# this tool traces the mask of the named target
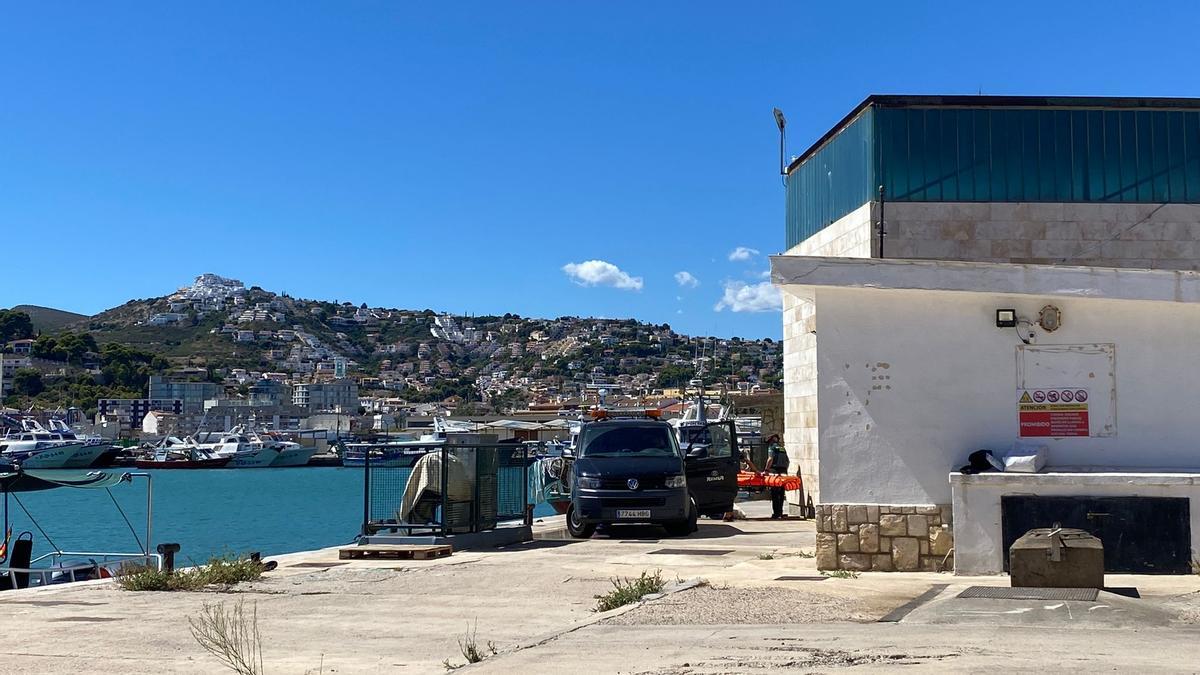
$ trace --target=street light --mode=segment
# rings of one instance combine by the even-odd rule
[[[780,165],[780,174],[786,177],[785,144],[785,135],[786,119],[782,111],[778,108],[773,108],[773,114],[779,131],[780,139],[779,151]]]

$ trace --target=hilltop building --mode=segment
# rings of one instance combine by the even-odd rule
[[[1008,545],[1028,528],[1052,524],[1103,530],[1109,571],[1185,571],[1197,554],[1191,533],[1200,529],[1200,464],[1182,405],[1200,396],[1194,341],[1200,317],[1200,99],[871,96],[787,167],[786,253],[772,258],[772,278],[783,294],[785,441],[804,478],[805,494],[790,495],[794,505],[813,503],[818,520],[817,562],[820,569],[930,570],[952,565],[957,573],[994,573],[1006,569]],[[990,449],[998,456],[1043,446],[1047,468],[1035,473],[959,473],[972,451]]]

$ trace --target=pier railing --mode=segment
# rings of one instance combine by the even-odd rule
[[[441,444],[422,446],[385,444],[351,444],[346,452],[363,468],[363,536],[383,532],[435,536],[491,530],[504,521],[525,520],[529,504],[528,469],[541,449],[524,444]]]

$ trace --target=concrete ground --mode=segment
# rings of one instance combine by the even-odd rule
[[[548,518],[537,528],[547,539],[499,551],[463,552],[435,561],[338,561],[336,548],[276,557],[281,566],[261,581],[224,592],[134,593],[104,582],[7,592],[0,596],[0,630],[9,637],[0,648],[0,673],[110,672],[131,673],[228,672],[190,637],[188,618],[198,616],[205,605],[243,602],[257,611],[268,673],[445,672],[444,663],[463,664],[459,641],[471,633],[487,658],[466,670],[517,672],[566,668],[602,673],[824,672],[909,665],[951,671],[997,668],[1014,671],[1044,668],[1191,671],[1200,649],[1200,577],[1107,577],[1116,593],[1103,592],[1095,602],[962,599],[955,596],[970,585],[1008,586],[1008,577],[963,578],[945,574],[863,574],[856,578],[825,578],[814,570],[812,522],[756,518],[728,523],[703,520],[699,534],[674,540],[655,528],[618,528],[587,541],[569,541],[556,534],[562,521]],[[707,583],[603,614],[594,613],[595,597],[612,589],[612,577],[634,577],[657,569],[668,582],[702,579]],[[765,515],[767,506],[757,502],[744,506],[751,515]]]

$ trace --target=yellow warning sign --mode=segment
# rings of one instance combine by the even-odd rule
[[[1024,392],[1019,401],[1019,403],[1033,403],[1033,400],[1031,396],[1028,391]]]

